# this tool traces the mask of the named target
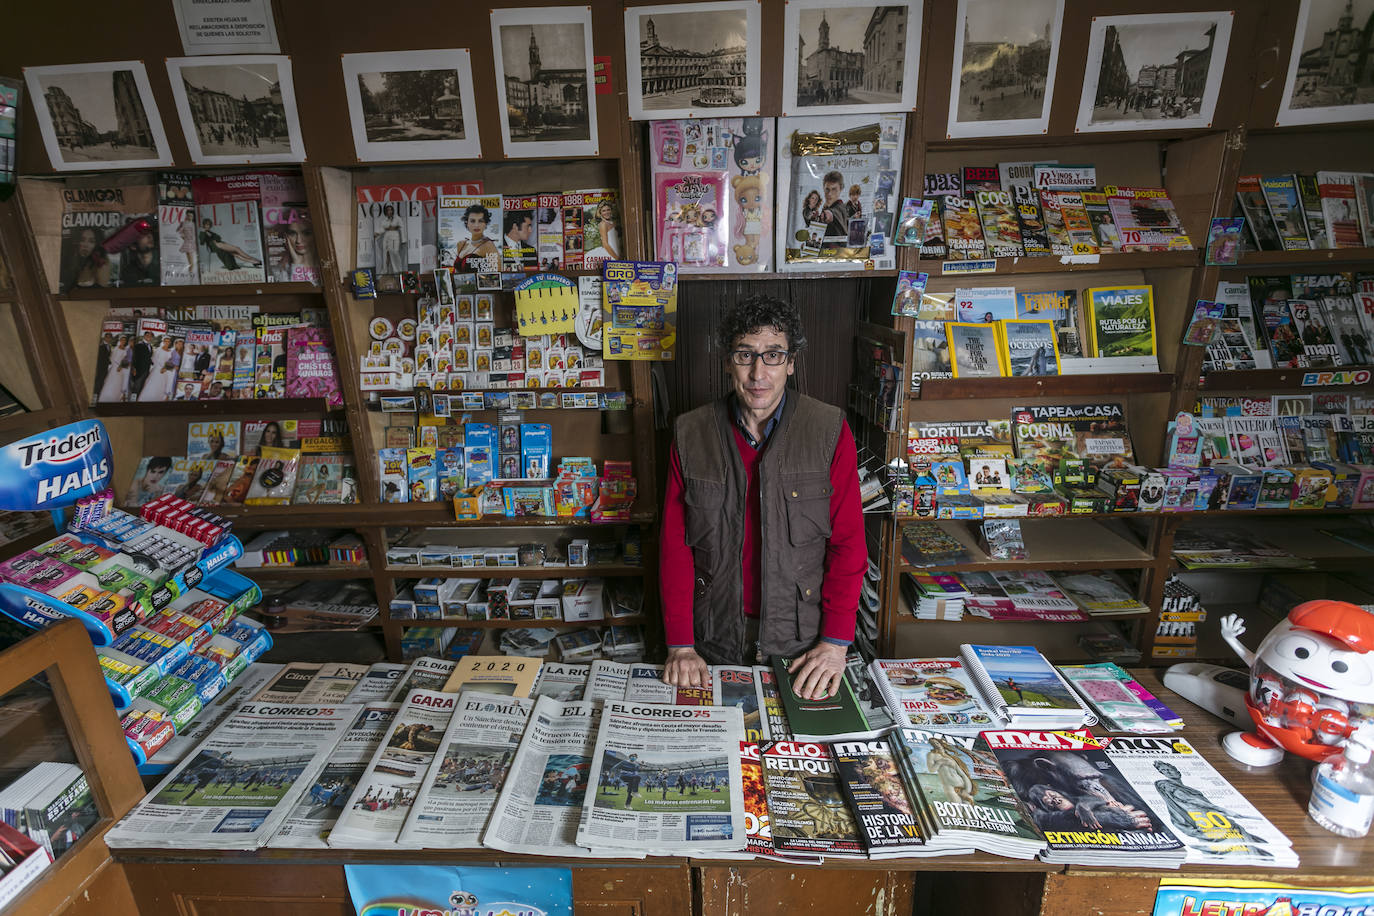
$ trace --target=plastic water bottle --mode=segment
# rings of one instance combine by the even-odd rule
[[[1370,766],[1374,753],[1374,722],[1366,722],[1348,739],[1343,749],[1318,765],[1313,772],[1313,790],[1308,811],[1310,817],[1322,827],[1341,836],[1356,838],[1367,835],[1374,820],[1374,767]]]

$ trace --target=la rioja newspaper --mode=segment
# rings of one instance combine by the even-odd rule
[[[156,787],[154,791],[104,837],[111,848],[147,847],[252,849],[263,845],[275,833],[305,787],[311,784],[361,707],[355,705],[321,706],[272,704],[255,702],[244,703]]]
[[[696,707],[627,701],[610,701],[604,707],[589,780],[593,796],[585,801],[577,833],[579,845],[641,849],[653,854],[692,855],[745,850],[746,833],[738,747],[743,737],[743,716],[738,707]]]
[[[982,734],[1017,794],[1046,838],[1047,848],[1039,857],[1046,862],[1089,865],[1114,864],[1154,867],[1178,867],[1185,859],[1185,846],[1141,798],[1113,764],[1100,741],[1085,729],[1054,731],[989,731]]]
[[[413,806],[398,839],[403,846],[419,845],[428,848],[477,848],[523,734],[535,701],[467,690],[459,695],[460,700],[420,789],[419,799]]]

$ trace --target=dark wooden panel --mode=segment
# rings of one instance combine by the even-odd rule
[[[140,916],[123,868],[108,859],[65,908],[56,912],[53,916]]]
[[[796,869],[741,866],[737,867],[702,867],[697,889],[698,899],[695,911],[702,914],[786,912],[790,914],[866,914],[870,916],[905,916],[912,912],[912,875],[900,872],[834,868]],[[952,912],[974,912],[970,909],[957,907]]]
[[[679,349],[674,362],[660,364],[665,378],[670,414],[676,415],[724,395],[729,390],[722,357],[714,338],[725,311],[734,304],[754,295],[769,295],[793,302],[799,309],[809,346],[799,358],[792,385],[806,395],[843,407],[852,367],[854,327],[859,317],[859,304],[867,298],[873,279],[857,278],[770,280],[694,280],[681,285],[679,293],[678,326]]]

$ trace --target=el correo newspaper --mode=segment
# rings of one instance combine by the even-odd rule
[[[274,834],[304,788],[312,782],[360,708],[354,705],[322,706],[275,704],[252,701],[243,703],[203,744],[161,782],[154,792],[105,835],[106,844],[114,848],[149,847],[253,849],[261,846]]]
[[[378,746],[347,802],[328,838],[330,847],[369,848],[394,846],[428,768],[434,758],[457,703],[459,695],[417,689],[410,692],[393,721],[389,737]]]
[[[747,840],[738,746],[743,737],[743,715],[737,707],[686,707],[626,700],[605,704],[592,761],[591,785],[595,794],[584,806],[577,834],[579,845],[646,849],[650,852],[675,855],[745,850]]]
[[[352,723],[334,748],[319,775],[301,795],[276,834],[266,845],[273,847],[308,848],[327,848],[327,838],[369,761],[388,733],[400,703],[370,702],[362,706]]]
[[[476,691],[459,693],[458,706],[441,741],[441,752],[434,759],[421,786],[418,802],[413,806],[398,839],[402,845],[430,848],[477,848],[520,743],[535,701],[527,698],[502,697]]]
[[[514,852],[567,857],[605,855],[605,850],[593,851],[575,845],[577,826],[586,793],[595,733],[601,714],[601,704],[591,700],[561,702],[544,696],[538,697],[528,726],[482,839],[483,846]]]

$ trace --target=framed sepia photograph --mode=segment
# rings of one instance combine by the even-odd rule
[[[1086,66],[1076,125],[1079,132],[1204,128],[1211,126],[1224,68],[1234,13],[1230,11],[1129,15],[1094,18],[1091,25]]]
[[[874,3],[870,0],[791,0],[784,7],[783,114],[876,113],[916,109],[923,3],[915,2]]]
[[[1369,66],[1374,20],[1374,0],[1300,0],[1293,44],[1283,93],[1275,126],[1325,123],[1374,119],[1374,67]]]
[[[1064,0],[1017,0],[1016,4],[997,0],[958,0],[954,51],[946,135],[951,138],[1039,134],[1047,133],[1057,67]]]
[[[760,10],[758,0],[733,0],[725,2],[629,7],[625,13],[627,80],[630,117],[634,120],[755,116],[759,111],[759,66],[757,54],[750,54],[748,49],[760,47]]]
[[[343,54],[341,59],[356,154],[360,161],[481,158],[469,52],[466,48],[369,53]]]
[[[27,89],[37,115],[39,130],[52,167],[59,171],[169,166],[172,161],[162,122],[153,99],[144,64],[140,61],[115,62],[23,68]]]
[[[168,58],[167,63],[169,79],[192,160],[198,164],[221,164],[301,162],[305,158],[294,96],[290,57],[282,55],[232,55],[227,56]]]
[[[582,6],[569,8],[493,9],[490,14],[504,154],[513,158],[569,156],[595,156],[598,152],[597,122],[590,7]]]

